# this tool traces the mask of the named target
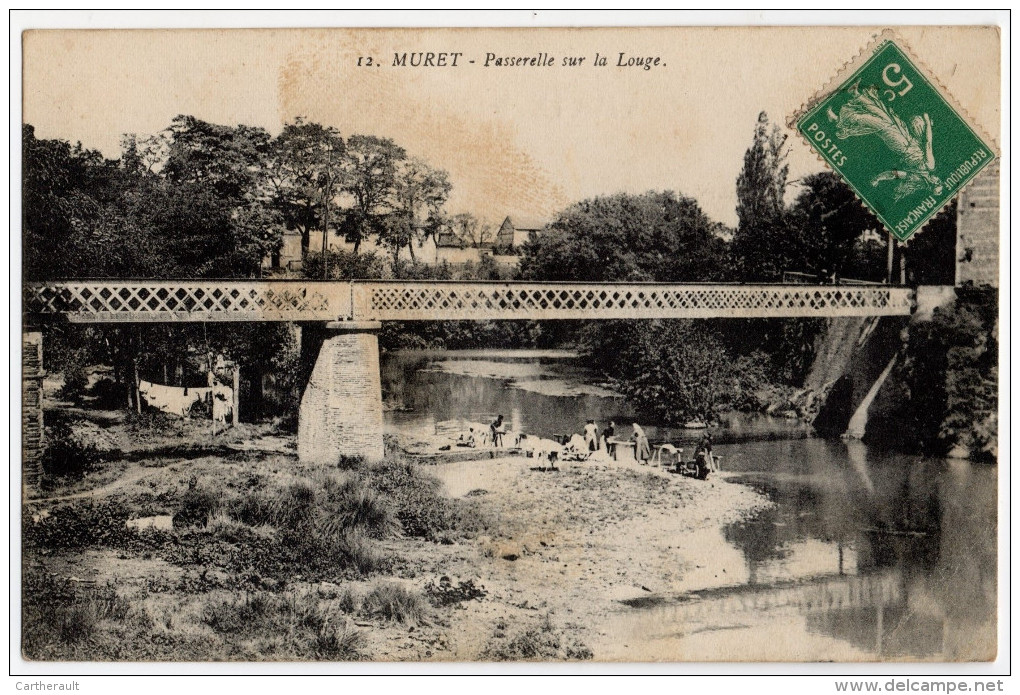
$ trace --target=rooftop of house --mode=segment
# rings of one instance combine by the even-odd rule
[[[453,232],[449,231],[438,233],[436,240],[436,247],[460,247],[465,245],[459,236]]]
[[[518,231],[536,231],[544,229],[551,221],[539,218],[532,218],[517,216],[513,216],[507,216],[504,222],[509,221],[513,228]]]
[[[440,232],[436,241],[437,248],[466,248],[475,246],[474,242],[469,239],[464,238],[456,233],[451,231]],[[487,240],[478,245],[481,248],[488,248],[493,246],[493,240]]]

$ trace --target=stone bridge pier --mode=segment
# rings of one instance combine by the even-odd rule
[[[298,423],[298,456],[302,462],[320,464],[336,464],[341,457],[360,457],[370,462],[383,459],[383,417],[380,370],[377,333],[382,323],[371,321],[341,321],[302,331],[302,352],[308,357],[318,346],[318,352],[301,398]]]

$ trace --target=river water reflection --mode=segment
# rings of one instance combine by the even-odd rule
[[[802,424],[786,419],[737,415],[713,431],[727,480],[755,487],[776,504],[756,517],[706,535],[703,541],[712,565],[685,578],[684,593],[621,607],[602,628],[603,638],[594,648],[598,659],[652,658],[670,660],[988,660],[996,656],[997,480],[996,467],[885,452],[855,442],[814,438]],[[516,429],[543,436],[579,431],[588,417],[602,425],[614,419],[620,432],[636,417],[629,403],[598,386],[575,357],[551,354],[478,352],[437,355],[391,354],[383,360],[384,395],[403,409],[387,413],[387,427],[405,432],[430,431],[437,421],[461,417],[482,422],[502,412]],[[698,438],[701,432],[647,425],[650,440],[682,444]]]

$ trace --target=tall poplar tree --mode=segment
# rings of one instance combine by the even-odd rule
[[[766,112],[761,112],[758,117],[751,146],[745,151],[743,166],[736,183],[738,226],[731,245],[731,253],[736,279],[746,281],[780,281],[784,270],[795,270],[799,259],[796,240],[787,224],[784,200],[788,174],[786,136],[777,125],[771,125]]]

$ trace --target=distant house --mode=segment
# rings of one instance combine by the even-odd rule
[[[534,240],[548,225],[548,221],[507,216],[501,224],[496,236],[495,247],[502,249],[518,249],[529,241]]]
[[[427,237],[414,247],[414,261],[432,265],[446,263],[452,266],[459,267],[471,264],[477,265],[486,256],[492,257],[498,265],[509,268],[516,266],[521,247],[527,242],[536,238],[549,224],[545,221],[507,216],[499,228],[494,239],[482,241],[476,245],[473,240],[462,236],[451,229],[440,232],[435,238]],[[282,236],[282,246],[278,252],[265,258],[262,263],[263,272],[270,275],[297,275],[302,268],[301,233],[295,230],[286,230]],[[393,252],[380,244],[375,238],[364,239],[359,250],[364,254],[373,253],[389,256]],[[335,251],[353,251],[354,245],[331,231],[327,241],[329,249]],[[310,230],[308,251],[314,255],[322,251],[322,230]],[[400,259],[410,260],[410,251],[406,248],[400,250]]]
[[[302,268],[301,233],[295,230],[286,230],[282,237],[283,243],[279,251],[263,259],[262,268],[264,273],[272,275],[297,275]],[[439,250],[430,236],[415,245],[414,260],[428,264],[436,264],[442,260]],[[374,238],[364,239],[358,251],[362,254],[392,255],[392,250],[382,245]],[[327,239],[328,249],[333,252],[340,251],[352,252],[355,245],[335,233],[332,229]],[[308,251],[312,254],[319,254],[322,249],[322,230],[310,230]],[[405,261],[411,260],[410,252],[406,247],[400,250],[400,258]],[[458,242],[451,247],[458,249],[463,245]]]
[[[447,229],[439,233],[436,238],[436,244],[437,248],[465,248],[471,245],[465,239],[451,230]]]
[[[273,274],[285,273],[299,271],[302,265],[301,244],[301,232],[294,230],[285,230],[282,236],[282,245],[277,252],[263,260],[262,264],[263,270]]]
[[[469,241],[452,231],[446,230],[437,235],[435,261],[437,263],[446,263],[455,267],[479,263],[483,254],[482,248],[472,246]],[[491,244],[482,242],[481,246],[485,251],[491,251]]]

